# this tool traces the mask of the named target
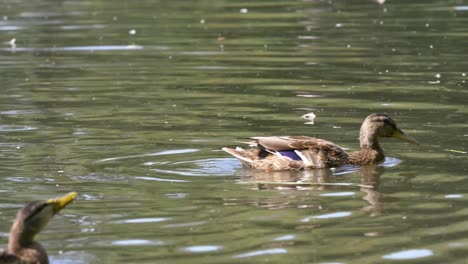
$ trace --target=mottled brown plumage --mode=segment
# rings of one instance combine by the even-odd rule
[[[379,139],[383,137],[394,137],[412,143],[418,143],[414,139],[407,135],[397,127],[395,122],[388,116],[384,114],[371,114],[364,121],[361,127],[359,136],[361,150],[349,153],[347,153],[339,146],[329,141],[312,137],[302,136],[281,136],[259,137],[252,137],[250,142],[244,142],[255,148],[246,150],[239,148],[233,149],[224,147],[223,150],[238,158],[244,164],[255,169],[271,171],[313,169],[337,167],[347,164],[362,165],[382,162],[385,158],[383,150],[380,146]],[[285,152],[289,153],[287,157]]]
[[[0,264],[48,264],[49,262],[47,252],[38,242],[34,241],[34,237],[45,227],[51,218],[74,199],[77,195],[74,191],[64,196],[56,199],[50,199],[46,201],[36,201],[28,203],[21,209],[20,209],[14,222],[11,228],[8,247],[8,252],[0,249]]]

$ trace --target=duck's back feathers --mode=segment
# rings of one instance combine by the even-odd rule
[[[17,264],[21,263],[20,259],[16,256],[5,251],[1,249],[0,250],[0,263],[3,264]]]
[[[335,167],[344,165],[347,160],[347,156],[346,152],[334,143],[321,139],[304,136],[274,136],[270,137],[252,137],[250,142],[242,142],[257,148],[245,150],[240,148],[233,149],[227,148],[222,149],[239,159],[246,165],[255,169],[270,170],[274,171],[285,170],[313,169]]]

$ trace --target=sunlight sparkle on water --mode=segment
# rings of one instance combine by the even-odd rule
[[[320,215],[316,215],[307,217],[302,219],[301,222],[308,222],[313,219],[325,219],[338,218],[350,216],[353,213],[349,212],[338,212],[334,213]]]
[[[382,256],[383,259],[404,260],[405,259],[415,259],[427,257],[433,255],[433,251],[426,249],[411,249],[413,250],[408,250],[392,253]]]
[[[351,196],[355,195],[355,192],[336,192],[332,193],[326,193],[320,194],[320,196],[329,197],[334,197],[347,196]]]
[[[126,240],[120,240],[112,241],[111,245],[126,246],[132,246],[151,245],[164,245],[165,243],[161,241],[156,241],[141,239],[130,239]]]
[[[223,246],[213,245],[200,245],[198,246],[192,246],[183,248],[184,251],[189,252],[198,253],[215,251],[220,250],[224,247]]]
[[[277,254],[282,254],[287,253],[287,250],[282,248],[272,248],[274,249],[259,250],[233,256],[233,258],[242,258],[258,256],[264,255]]]
[[[457,199],[465,197],[461,194],[447,194],[449,195],[445,195],[444,197],[450,199]]]
[[[166,221],[172,219],[170,218],[166,218],[160,217],[162,218],[144,218],[134,219],[130,219],[119,221],[117,222],[120,223],[154,223]]]

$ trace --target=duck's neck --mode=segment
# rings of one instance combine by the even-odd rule
[[[25,235],[26,232],[21,232],[22,228],[15,223],[12,228],[10,234],[8,248],[9,254],[15,255],[17,257],[22,261],[21,263],[30,263],[49,264],[48,256],[44,248],[39,243],[34,241],[34,235]]]
[[[361,150],[349,153],[348,159],[350,164],[363,165],[368,164],[372,164],[380,162],[384,160],[385,158],[383,150],[379,144],[379,138],[376,131],[371,131],[361,128],[360,135],[360,146]]]

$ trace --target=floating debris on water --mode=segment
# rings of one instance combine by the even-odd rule
[[[315,121],[316,115],[312,112],[305,114],[300,117],[307,120],[310,120],[304,124],[312,124],[313,126],[314,122],[314,119]]]
[[[9,41],[3,42],[4,44],[9,45],[10,45],[12,49],[15,49],[16,47],[16,38],[13,38]]]
[[[12,47],[10,48],[14,49],[16,48],[16,38],[14,38],[12,39],[7,43]]]

